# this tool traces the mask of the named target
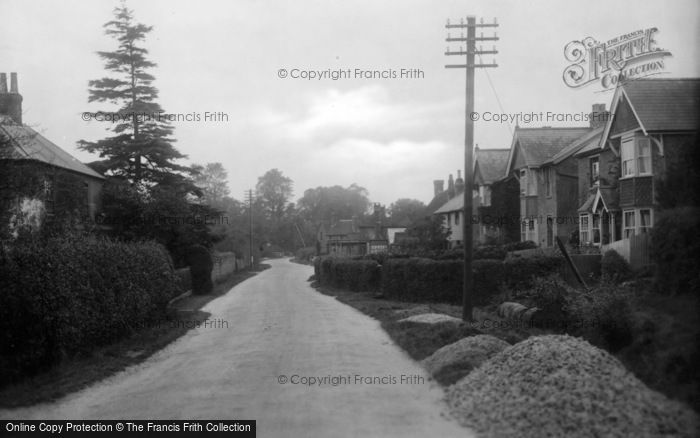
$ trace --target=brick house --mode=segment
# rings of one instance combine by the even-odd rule
[[[581,242],[599,246],[602,250],[615,249],[637,267],[649,263],[648,246],[648,232],[653,226],[658,208],[656,188],[666,171],[667,163],[674,160],[684,148],[697,147],[698,122],[700,118],[700,78],[686,79],[642,79],[626,82],[618,86],[613,96],[611,110],[613,117],[606,123],[600,145],[583,149],[577,154],[579,177],[579,212],[581,220],[579,232]]]
[[[16,238],[20,229],[37,231],[47,224],[69,221],[76,224],[83,224],[87,221],[93,222],[99,209],[101,193],[104,177],[76,159],[58,146],[22,122],[22,97],[18,92],[16,72],[11,74],[11,85],[8,92],[6,73],[0,73],[0,240]]]
[[[603,131],[601,124],[606,118],[603,104],[593,105],[593,112],[590,117],[591,125],[587,127],[563,128],[544,127],[538,128],[526,128],[516,127],[512,142],[505,175],[512,175],[518,179],[520,187],[520,241],[530,240],[542,247],[553,247],[557,235],[566,243],[573,231],[578,230],[578,163],[574,154],[592,144],[598,144]]]

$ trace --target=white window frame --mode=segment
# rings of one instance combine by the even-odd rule
[[[636,136],[631,136],[623,139],[620,147],[621,175],[621,179],[642,176],[653,176],[653,145],[649,137]],[[645,154],[641,154],[643,149],[646,149]],[[644,166],[644,171],[639,170]]]
[[[652,146],[651,142],[649,138],[636,138],[635,144],[635,148],[636,166],[637,175],[642,176],[653,175],[652,166]],[[646,145],[647,155],[641,155],[642,145]],[[639,170],[643,167],[639,164],[643,162],[642,160],[646,160],[644,165],[646,170],[643,172]]]
[[[591,218],[591,240],[593,244],[601,244],[601,214],[593,214]]]
[[[589,169],[591,174],[590,177],[590,184],[593,185],[600,181],[600,156],[594,156],[589,159]],[[594,166],[596,171],[594,175]]]
[[[628,177],[632,177],[636,175],[635,160],[635,144],[634,137],[624,139],[621,143],[620,149],[621,169],[622,172],[621,177],[623,178]]]
[[[526,168],[524,168],[520,170],[520,194],[523,196],[527,196],[528,192],[528,172]]]
[[[460,212],[455,212],[455,217],[454,224],[455,226],[459,226],[460,222]]]
[[[653,228],[654,220],[654,212],[652,208],[641,208],[637,210],[638,218],[637,222],[638,226],[638,231],[637,229],[638,234],[644,234],[648,233]],[[642,223],[642,211],[649,211],[649,223],[643,227]]]
[[[587,244],[591,242],[590,235],[590,219],[589,214],[580,214],[579,219],[579,240],[581,244]]]
[[[622,231],[624,239],[628,239],[632,235],[636,235],[636,217],[637,215],[635,210],[624,210],[622,216]],[[630,225],[628,221],[628,217],[632,219],[632,224]]]

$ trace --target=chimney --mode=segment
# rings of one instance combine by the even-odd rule
[[[0,115],[8,116],[17,124],[22,124],[22,97],[18,91],[17,73],[12,72],[10,76],[10,90],[8,94],[7,85],[7,77],[6,73],[0,73]]]
[[[452,174],[449,174],[448,181],[448,194],[451,199],[455,194],[455,186],[453,176]]]
[[[594,129],[604,126],[610,117],[610,112],[606,111],[604,103],[592,104],[592,111],[589,115],[589,119],[590,127]]]
[[[435,180],[433,181],[434,187],[434,197],[438,196],[438,195],[444,191],[444,180]]]
[[[457,178],[455,182],[455,190],[457,194],[459,194],[463,192],[465,188],[465,183],[461,176],[461,170],[458,170],[457,173],[458,174]]]

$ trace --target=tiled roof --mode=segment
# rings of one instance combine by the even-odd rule
[[[477,149],[475,155],[475,163],[482,178],[484,184],[489,184],[503,177],[508,163],[509,149]]]
[[[525,162],[528,167],[539,167],[577,139],[591,130],[587,127],[573,128],[555,128],[551,127],[531,128],[521,128],[517,127],[515,135]]]
[[[654,78],[634,80],[624,83],[622,87],[646,131],[673,130],[697,130],[700,117],[700,78]]]
[[[602,126],[591,131],[580,137],[552,157],[548,162],[556,164],[564,160],[573,154],[581,151],[587,148],[599,148],[604,127]]]
[[[448,201],[442,206],[433,213],[436,214],[441,214],[458,211],[463,211],[464,207],[464,197],[462,192],[452,198]],[[476,210],[477,206],[477,201],[476,203],[477,196],[474,196],[473,209]]]
[[[331,235],[347,235],[357,233],[358,229],[356,228],[355,223],[351,218],[347,220],[340,220],[331,226],[329,228],[326,234]]]
[[[449,192],[445,190],[437,194],[429,203],[426,208],[426,216],[434,214],[436,210],[446,203],[449,199]]]
[[[27,126],[10,123],[4,117],[0,122],[0,137],[9,138],[10,142],[3,142],[0,146],[0,159],[23,160],[34,160],[99,179],[104,179],[104,177],[78,160],[55,144]]]

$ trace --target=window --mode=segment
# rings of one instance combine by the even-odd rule
[[[596,244],[601,242],[600,241],[600,230],[601,226],[600,219],[600,215],[595,213],[592,217],[592,242]]]
[[[449,213],[447,213],[447,227],[451,227],[451,214]]]
[[[639,230],[640,234],[644,234],[648,233],[652,226],[652,214],[650,209],[639,209]]]
[[[593,185],[598,182],[600,174],[599,159],[598,155],[597,157],[592,157],[590,160],[590,185]]]
[[[623,212],[623,234],[624,238],[628,238],[635,234],[635,211],[634,210],[628,211]]]
[[[581,214],[580,217],[580,222],[579,226],[580,230],[580,240],[579,238],[581,244],[588,243],[590,242],[589,216],[586,214]]]
[[[634,138],[630,138],[623,141],[621,147],[622,173],[622,177],[628,176],[632,176],[635,174],[634,161]]]
[[[548,197],[552,195],[552,178],[553,168],[549,167],[545,169],[544,170],[544,177],[545,193]]]
[[[490,206],[491,204],[491,190],[489,186],[483,186],[483,205],[486,206]]]
[[[651,146],[649,138],[641,138],[637,140],[637,168],[639,174],[651,174]]]
[[[649,138],[628,138],[623,141],[621,147],[622,177],[630,176],[647,175],[652,175],[652,169],[651,144]]]
[[[460,222],[460,214],[461,213],[457,212],[455,214],[455,220],[454,222],[455,226],[458,226]]]
[[[527,230],[527,225],[526,221],[522,221],[521,224],[521,241],[526,241],[527,239],[527,235],[526,228]]]
[[[527,170],[525,169],[521,169],[520,172],[520,191],[523,196],[527,194]]]

